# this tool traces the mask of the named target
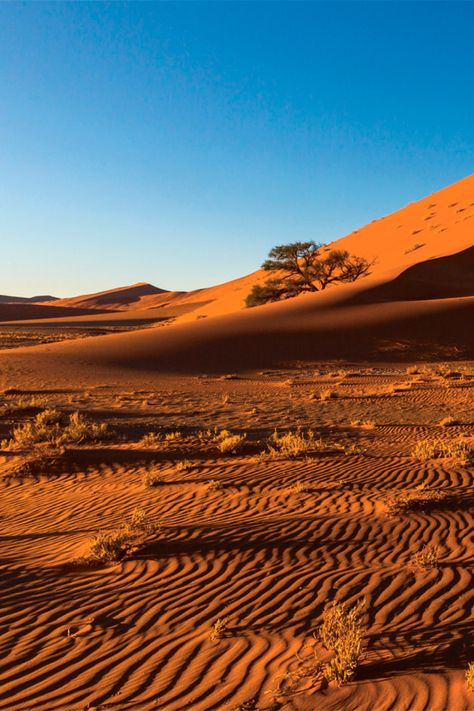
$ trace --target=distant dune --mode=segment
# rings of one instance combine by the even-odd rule
[[[107,307],[120,307],[131,315],[133,303],[142,306],[147,299],[162,299],[162,304],[177,309],[175,323],[166,327],[63,343],[2,354],[2,358],[34,360],[35,367],[48,371],[54,361],[55,372],[87,368],[90,373],[105,374],[118,371],[181,372],[197,373],[222,372],[280,365],[289,361],[327,358],[376,359],[472,357],[474,353],[474,280],[473,275],[474,175],[348,235],[332,245],[375,260],[371,275],[355,283],[330,288],[325,291],[251,309],[243,309],[243,302],[252,285],[266,277],[262,270],[222,285],[184,294],[166,292],[145,284],[60,302]],[[161,310],[155,303],[156,315]]]

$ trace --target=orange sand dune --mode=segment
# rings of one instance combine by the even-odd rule
[[[55,300],[56,306],[63,306],[86,309],[102,309],[121,310],[137,308],[142,308],[141,302],[144,297],[153,296],[158,302],[169,293],[164,290],[144,282],[128,286],[116,288],[101,292]]]

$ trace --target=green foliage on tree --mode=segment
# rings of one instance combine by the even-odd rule
[[[369,273],[372,263],[364,258],[352,255],[346,250],[328,250],[322,254],[323,247],[312,241],[275,246],[269,253],[268,258],[261,266],[266,271],[279,273],[277,277],[268,280],[262,285],[255,285],[246,299],[246,306],[251,307],[278,300],[290,298],[304,292],[316,292],[324,289],[330,284],[352,282]]]

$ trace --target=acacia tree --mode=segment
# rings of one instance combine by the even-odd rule
[[[365,259],[351,254],[346,250],[330,250],[322,256],[322,245],[316,244],[313,240],[308,242],[296,242],[286,245],[275,246],[269,253],[268,258],[261,266],[266,271],[279,273],[277,277],[268,280],[262,285],[255,285],[246,300],[246,306],[250,307],[273,301],[290,298],[306,291],[315,292],[323,290],[330,284],[335,283],[352,282],[368,273],[372,263]]]

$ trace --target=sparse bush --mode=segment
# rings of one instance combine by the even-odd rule
[[[212,479],[208,481],[206,485],[209,490],[215,490],[222,489],[223,485],[221,481],[214,479]]]
[[[422,439],[417,442],[412,452],[413,458],[423,461],[436,458],[446,458],[455,459],[465,466],[471,461],[473,454],[472,448],[468,442],[460,439],[450,441],[438,438],[432,439]]]
[[[27,447],[42,443],[58,446],[70,444],[78,444],[103,439],[107,434],[107,425],[88,422],[78,411],[69,415],[54,409],[46,409],[36,415],[34,419],[14,427],[11,440],[3,440],[1,446],[5,449],[14,449]]]
[[[445,492],[433,490],[426,487],[427,486],[423,484],[415,488],[389,492],[384,498],[384,502],[390,514],[397,515],[404,513],[411,510],[422,510],[426,507],[443,501],[448,496]]]
[[[309,430],[306,432],[300,430],[293,432],[292,431],[280,435],[276,430],[271,437],[268,446],[269,452],[271,456],[281,456],[291,459],[296,458],[302,455],[321,448],[322,444],[321,440],[316,440],[313,432]]]
[[[228,619],[224,617],[225,618],[219,618],[213,623],[210,636],[211,641],[219,641],[224,635],[228,628]]]
[[[150,470],[152,471],[147,471],[143,474],[142,478],[142,482],[145,486],[154,487],[158,486],[164,482],[163,476],[160,471],[156,470]]]
[[[162,438],[160,434],[155,432],[148,432],[142,437],[140,441],[140,445],[144,447],[154,447],[158,446],[161,442]]]
[[[469,662],[468,667],[465,672],[465,678],[467,686],[470,691],[474,691],[474,662]]]
[[[216,443],[217,447],[222,454],[235,453],[240,450],[241,450],[246,439],[246,435],[232,434],[226,430],[222,430],[220,434],[216,438]]]
[[[174,469],[178,472],[187,471],[192,468],[193,464],[190,460],[184,459],[186,460],[181,460],[175,463],[174,465]]]
[[[410,565],[415,568],[428,568],[437,567],[440,555],[440,547],[433,544],[426,544],[418,551],[411,556]]]
[[[164,436],[164,441],[167,442],[173,442],[178,441],[182,439],[182,432],[178,431],[175,431],[167,433]]]
[[[359,603],[351,607],[346,603],[333,602],[323,613],[323,622],[319,630],[319,637],[323,645],[329,650],[333,652],[333,656],[327,663],[323,664],[322,671],[324,677],[329,681],[333,680],[339,685],[350,681],[356,672],[362,653],[363,632],[362,609],[363,604]]]
[[[102,563],[119,560],[125,555],[130,538],[125,529],[119,529],[109,533],[100,532],[95,535],[90,545],[89,554],[89,558]]]
[[[133,532],[137,531],[142,531],[148,534],[156,532],[159,527],[160,526],[151,521],[146,511],[141,507],[137,505],[132,512],[129,523],[126,526],[126,530]]]

